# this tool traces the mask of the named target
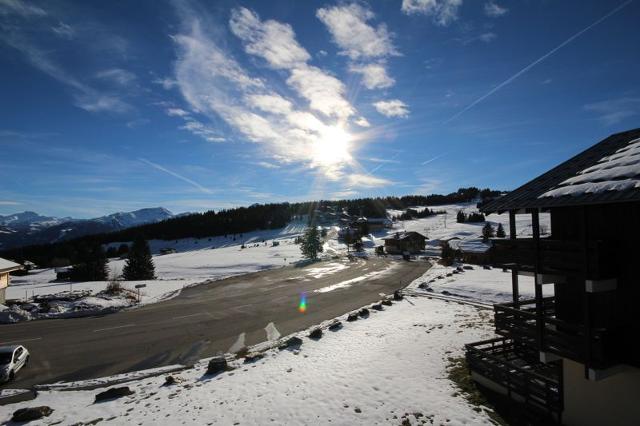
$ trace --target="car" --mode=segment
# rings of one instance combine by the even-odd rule
[[[23,345],[14,345],[12,346],[6,346],[0,347],[0,382],[6,382],[14,379],[16,373],[28,364],[30,355],[28,350]]]

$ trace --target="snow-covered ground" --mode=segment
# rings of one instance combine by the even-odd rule
[[[264,357],[256,362],[244,363],[242,359],[230,363],[236,369],[213,376],[205,375],[206,359],[193,368],[173,374],[179,383],[164,386],[164,376],[136,380],[126,384],[135,393],[119,399],[94,404],[94,396],[106,388],[78,391],[40,391],[36,400],[0,407],[0,420],[8,420],[13,412],[22,407],[47,405],[55,411],[40,424],[88,422],[101,418],[100,424],[194,424],[253,425],[276,424],[298,425],[337,424],[401,424],[406,418],[413,424],[492,424],[485,409],[470,405],[447,376],[448,358],[462,356],[465,343],[489,337],[492,333],[488,321],[491,312],[460,304],[412,296],[378,312],[372,310],[369,318],[347,323],[342,317],[343,328],[334,332],[325,329],[322,339],[313,340],[300,333],[303,343],[298,350],[267,349]]]
[[[154,240],[149,241],[153,256],[157,279],[133,282],[121,281],[122,286],[135,291],[135,284],[146,284],[145,288],[141,289],[141,304],[153,303],[176,294],[184,287],[208,280],[215,280],[237,275],[283,266],[299,261],[301,257],[299,246],[294,243],[294,238],[304,231],[304,222],[297,222],[279,230],[260,231],[244,234],[242,240],[238,234],[234,242],[233,236],[195,239],[194,238],[168,241]],[[91,290],[94,294],[106,289],[107,281],[71,283],[67,282],[56,282],[55,270],[50,268],[31,271],[29,275],[21,277],[12,277],[11,285],[7,290],[7,299],[22,299],[36,295],[52,294],[72,290]],[[124,266],[125,260],[111,259],[108,266],[111,273],[119,274]],[[159,255],[162,248],[174,248],[178,253]],[[273,241],[277,241],[279,245],[273,247]],[[244,241],[245,249],[240,248]]]
[[[456,268],[451,266],[447,267],[435,263],[422,277],[412,283],[409,288],[418,292],[427,292],[462,298],[474,301],[490,304],[512,302],[511,271],[504,272],[499,267],[488,270],[476,265],[465,265],[468,269],[452,273]],[[535,295],[534,282],[533,277],[520,275],[518,279],[520,300],[533,299]],[[544,286],[545,297],[554,295],[552,286]],[[424,283],[424,288],[418,287]]]
[[[207,238],[192,238],[168,241],[160,240],[148,241],[153,252],[157,279],[137,282],[122,281],[122,286],[136,293],[135,285],[142,284],[147,286],[140,290],[141,304],[153,303],[177,295],[182,288],[209,280],[215,280],[257,271],[285,266],[301,260],[300,248],[294,242],[295,238],[303,233],[306,226],[306,220],[298,220],[281,229]],[[384,244],[383,238],[401,230],[421,232],[432,241],[456,237],[463,241],[475,240],[481,235],[482,223],[456,223],[456,215],[459,210],[469,212],[477,210],[474,203],[440,206],[431,206],[432,210],[447,211],[446,215],[439,215],[415,220],[399,221],[390,229],[379,230],[362,239],[366,254],[372,255],[376,246]],[[51,269],[32,270],[29,275],[22,277],[13,277],[7,292],[7,299],[27,299],[37,295],[55,294],[59,292],[88,290],[95,296],[106,288],[107,281],[72,283],[55,281],[55,271]],[[324,257],[346,255],[346,247],[337,237],[337,228],[328,229],[328,236],[324,246]],[[106,309],[132,305],[131,299],[110,300],[104,297],[95,297],[80,303],[95,302],[95,309]],[[530,217],[526,215],[517,215],[518,235],[531,235]],[[508,214],[490,215],[486,219],[496,226],[499,222],[508,230]],[[119,274],[124,266],[125,260],[113,259],[108,262],[111,273]],[[550,230],[548,214],[541,216],[541,230],[546,231]],[[317,275],[332,273],[331,268],[318,267]],[[174,249],[176,253],[160,255],[162,249]],[[402,211],[388,210],[390,216],[398,215]],[[69,311],[75,310],[75,305],[69,305]],[[109,245],[116,247],[121,243],[113,243]],[[502,287],[501,281],[495,286]],[[424,206],[414,208],[422,210]]]

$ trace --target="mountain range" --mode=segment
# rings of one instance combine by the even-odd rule
[[[60,218],[41,215],[35,212],[28,211],[4,216],[0,215],[0,250],[15,248],[37,244],[43,244],[66,240],[93,234],[116,231],[144,224],[158,222],[176,216],[168,210],[160,207],[146,208],[129,212],[119,212],[104,216],[91,219],[76,219],[69,217]]]

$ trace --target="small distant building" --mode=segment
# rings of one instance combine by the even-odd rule
[[[169,247],[168,248],[164,248],[160,249],[160,254],[163,255],[172,254],[177,252],[176,249]]]
[[[459,251],[462,262],[482,265],[491,263],[491,242],[482,240],[480,237],[476,239],[460,240],[450,240],[449,243],[450,247]]]
[[[418,232],[409,231],[411,232],[399,232],[383,239],[385,243],[385,253],[391,254],[418,253],[424,251],[427,238]]]
[[[69,266],[64,266],[66,267],[57,267],[55,268],[56,278],[57,281],[66,281],[70,279],[71,275],[71,269],[73,269]]]
[[[23,268],[20,264],[1,258],[0,259],[0,304],[4,304],[6,300],[6,289],[10,283],[10,273],[14,271],[20,270]]]

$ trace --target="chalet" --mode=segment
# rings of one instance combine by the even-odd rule
[[[640,299],[639,270],[637,263],[640,251],[640,128],[613,135],[508,194],[481,206],[482,213],[507,213],[509,217],[509,238],[493,240],[495,262],[512,271],[512,303],[494,305],[496,334],[501,337],[467,345],[466,358],[474,380],[485,387],[522,403],[524,407],[548,414],[558,422],[569,425],[638,424],[640,416],[640,317],[637,312]],[[519,278],[523,275],[534,276],[536,298],[523,301],[519,296]],[[516,215],[528,215],[531,219],[533,238],[517,238]],[[540,212],[550,212],[551,235],[540,237]]]
[[[18,270],[23,269],[21,265],[5,259],[0,258],[0,304],[4,304],[6,300],[6,289],[10,283],[10,273]]]
[[[419,233],[415,232],[399,232],[383,239],[385,243],[385,253],[391,254],[418,253],[424,251],[425,247],[426,237]]]
[[[486,242],[480,238],[472,238],[474,239],[456,240],[449,240],[448,242],[451,248],[458,251],[462,262],[482,265],[491,263],[491,242]]]

